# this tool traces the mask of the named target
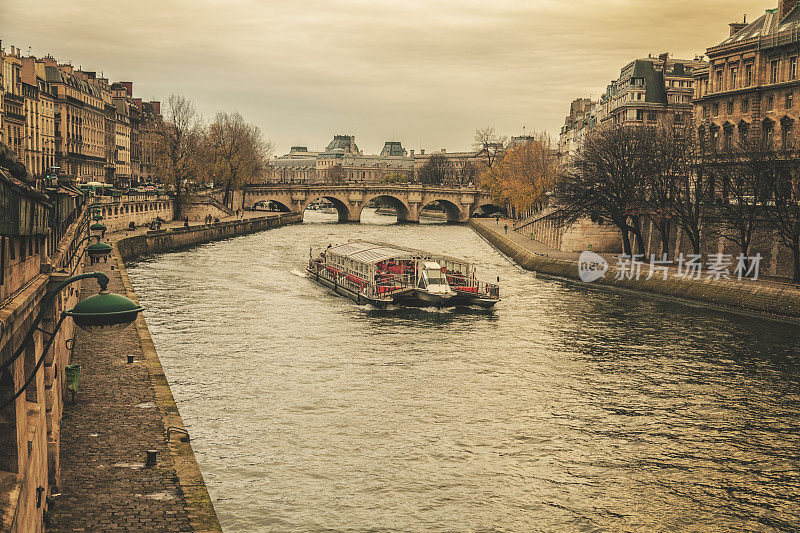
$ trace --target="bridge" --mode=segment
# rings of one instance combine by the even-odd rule
[[[444,187],[415,184],[405,185],[395,184],[282,184],[248,185],[240,193],[241,197],[235,199],[234,204],[249,209],[260,203],[272,202],[285,211],[298,213],[302,216],[307,206],[313,202],[323,199],[330,201],[336,207],[340,222],[359,222],[363,208],[373,200],[380,200],[396,209],[398,222],[417,223],[423,209],[433,204],[443,206],[449,223],[464,223],[483,206],[494,206],[488,194],[474,186],[456,187]]]

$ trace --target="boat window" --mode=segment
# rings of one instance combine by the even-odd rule
[[[440,270],[432,269],[428,269],[424,271],[428,284],[443,285],[447,283],[445,279],[443,278]]]

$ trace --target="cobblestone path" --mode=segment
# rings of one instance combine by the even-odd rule
[[[62,481],[60,487],[61,495],[55,498],[48,532],[104,531],[192,531],[185,507],[185,502],[165,443],[162,419],[156,404],[147,369],[140,361],[142,354],[139,339],[132,325],[122,331],[103,334],[90,334],[77,329],[72,363],[83,365],[75,405],[66,403],[63,415],[61,441]],[[120,273],[111,269],[113,258],[109,262],[87,267],[87,271],[98,270],[105,272],[110,278],[109,291],[124,294]],[[94,279],[83,281],[81,299],[90,296],[99,290]],[[146,450],[157,450],[157,466],[145,468]],[[126,364],[128,354],[133,354],[137,362]]]

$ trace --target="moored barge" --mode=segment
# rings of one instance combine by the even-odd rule
[[[338,245],[330,245],[316,256],[310,251],[307,271],[310,278],[331,289],[338,294],[349,297],[359,304],[370,304],[380,308],[392,305],[422,307],[458,307],[477,306],[489,309],[499,301],[499,285],[476,280],[475,267],[471,263],[449,256],[386,244],[362,241],[356,241]]]

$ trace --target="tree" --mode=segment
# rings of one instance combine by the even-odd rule
[[[433,154],[423,166],[418,170],[418,180],[424,184],[441,185],[450,184],[453,180],[455,176],[455,168],[453,164],[448,158],[441,154]]]
[[[225,190],[223,203],[232,208],[232,191],[239,188],[264,172],[269,158],[273,149],[272,143],[264,139],[260,130],[257,126],[247,123],[239,113],[233,113],[219,112],[208,128],[208,140],[209,152],[212,158],[212,168],[215,175],[215,181],[224,184]]]
[[[637,236],[638,254],[644,255],[644,242],[642,236],[640,218],[643,207],[644,178],[649,169],[652,146],[650,135],[643,135],[641,127],[619,126],[597,130],[586,137],[583,147],[572,160],[571,165],[560,177],[557,189],[561,220],[568,225],[584,217],[606,220],[617,226],[622,236],[624,254],[631,255],[630,232]]]
[[[485,162],[488,168],[491,168],[499,154],[503,151],[507,138],[498,134],[492,126],[486,126],[475,131],[473,142],[473,148],[485,158]]]
[[[413,177],[410,174],[402,172],[394,172],[383,175],[380,180],[381,183],[401,184],[410,183],[413,181]]]
[[[689,240],[694,255],[700,255],[703,222],[707,218],[713,194],[713,181],[710,174],[713,167],[708,160],[708,143],[688,124],[685,129],[676,128],[674,135],[667,141],[674,143],[670,156],[676,159],[673,164],[675,180],[671,207],[675,222]]]
[[[460,185],[469,184],[473,184],[477,183],[480,173],[478,169],[471,161],[466,161],[460,170],[458,174],[458,180]]]
[[[768,222],[784,246],[791,250],[793,258],[793,282],[800,282],[800,162],[797,150],[793,149],[784,152],[777,162],[779,166],[778,171],[773,174],[769,186],[769,194],[773,199],[772,205],[767,207],[766,212]]]
[[[743,256],[747,258],[754,236],[759,228],[764,227],[764,209],[769,195],[770,183],[774,183],[778,167],[776,158],[777,154],[769,137],[755,134],[747,137],[736,145],[719,152],[710,158],[713,165],[707,165],[720,189],[716,208],[721,223],[712,234],[722,237],[738,246]]]
[[[201,163],[201,146],[204,135],[202,127],[192,101],[181,95],[171,94],[168,99],[164,114],[159,119],[155,127],[154,161],[165,185],[174,189],[175,194],[174,205],[174,217],[179,219],[190,181],[198,175]]]
[[[326,182],[331,183],[344,183],[346,180],[346,173],[341,164],[337,163],[326,169],[325,174]]]
[[[509,206],[511,214],[530,214],[545,207],[548,193],[552,191],[557,179],[559,168],[558,160],[550,147],[550,138],[545,134],[538,134],[533,141],[506,151],[498,159],[492,168],[487,171],[482,178],[481,186],[489,192],[497,204]]]

